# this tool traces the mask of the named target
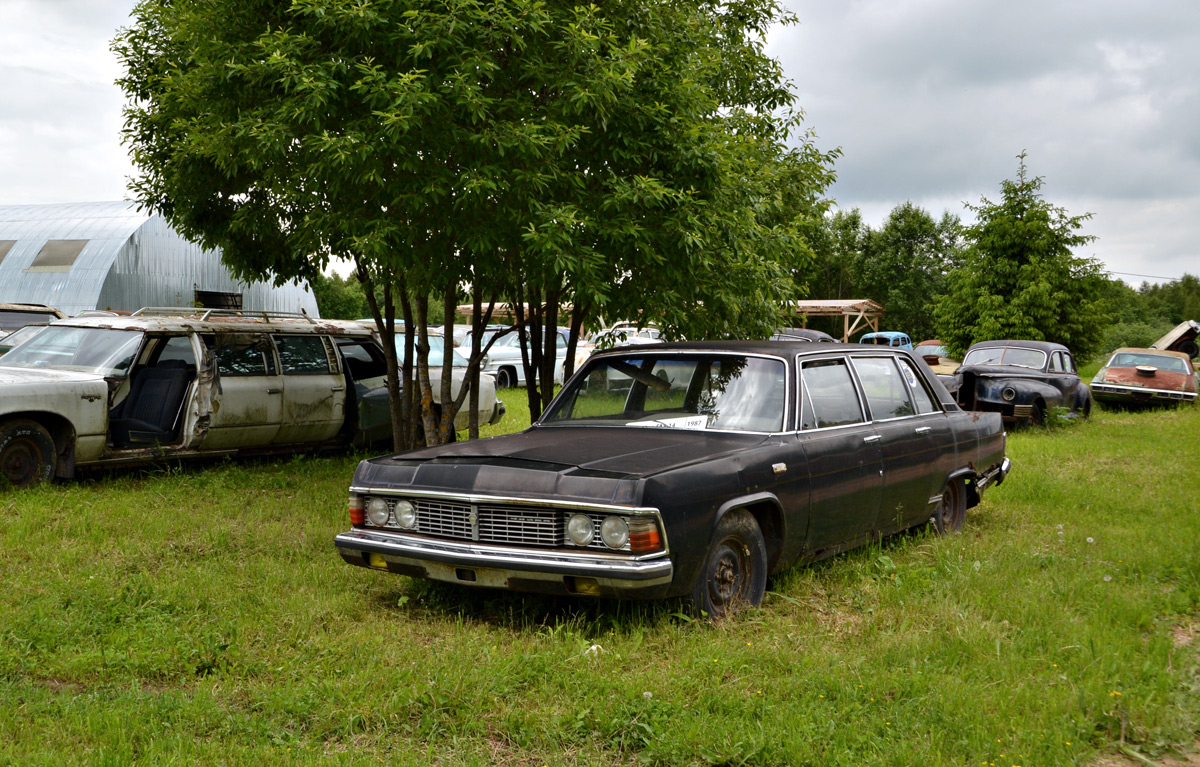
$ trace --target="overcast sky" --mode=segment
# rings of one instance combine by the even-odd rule
[[[842,148],[832,195],[843,209],[859,208],[876,227],[896,205],[909,199],[939,217],[944,210],[971,219],[962,203],[999,198],[1000,181],[1016,177],[1018,153],[1026,152],[1028,173],[1045,178],[1044,197],[1072,214],[1094,213],[1084,231],[1099,238],[1078,254],[1097,257],[1116,275],[1136,285],[1143,275],[1168,278],[1200,273],[1200,94],[1200,3],[1195,0],[1030,0],[788,0],[801,23],[773,33],[770,51],[782,61],[821,149]],[[117,28],[127,23],[133,0],[0,0],[0,204],[122,200],[133,168],[119,140],[122,95],[113,82],[121,72],[108,46]]]

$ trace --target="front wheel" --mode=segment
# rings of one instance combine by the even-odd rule
[[[14,488],[23,488],[50,481],[55,473],[57,458],[54,442],[47,430],[39,424],[31,420],[19,419],[0,424],[0,483]]]
[[[943,535],[959,531],[965,521],[966,509],[964,486],[962,479],[954,479],[948,481],[943,491],[941,501],[933,519],[936,531],[939,535]]]
[[[1041,405],[1035,402],[1031,407],[1030,414],[1027,422],[1029,426],[1040,427],[1044,425],[1045,421],[1045,416],[1044,411]]]
[[[743,510],[734,510],[726,514],[717,525],[711,545],[706,554],[703,566],[692,589],[691,600],[698,611],[713,618],[723,617],[743,605],[757,606],[762,603],[766,588],[766,546],[760,529],[750,512]]]
[[[510,368],[505,367],[500,369],[496,374],[496,387],[501,389],[510,388],[516,386],[516,376]]]

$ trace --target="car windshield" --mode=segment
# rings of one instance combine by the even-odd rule
[[[950,358],[945,346],[935,345],[920,345],[914,348],[917,353],[923,356],[934,356],[946,358]]]
[[[58,316],[50,312],[33,310],[2,310],[0,314],[0,330],[14,330],[35,323],[45,323],[58,319]]]
[[[45,325],[28,325],[17,330],[11,332],[0,330],[0,355],[12,348],[22,343],[46,327]]]
[[[1136,353],[1122,352],[1114,355],[1107,367],[1125,367],[1152,366],[1164,371],[1187,374],[1191,372],[1183,359],[1169,356],[1144,353]]]
[[[52,325],[46,327],[0,357],[0,365],[25,368],[43,368],[91,373],[111,378],[125,377],[144,333],[109,329]]]
[[[428,364],[430,368],[440,368],[444,363],[443,344],[443,337],[430,335],[429,344]],[[466,367],[469,361],[456,350],[452,350],[452,367]],[[404,351],[404,336],[396,336],[396,350],[402,355]]]
[[[702,430],[777,432],[783,429],[786,397],[786,368],[782,360],[720,354],[644,355],[632,354],[594,358],[570,383],[539,423],[543,425],[591,425],[649,427]]]
[[[973,349],[968,352],[963,361],[963,366],[974,366],[1001,365],[1021,367],[1042,370],[1046,362],[1046,354],[1041,351],[1020,347],[989,347],[987,348]]]

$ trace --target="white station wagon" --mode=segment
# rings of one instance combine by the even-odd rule
[[[300,314],[184,309],[144,309],[126,317],[92,316],[55,321],[0,357],[0,483],[20,487],[74,475],[77,468],[102,465],[146,463],[186,457],[284,452],[387,441],[391,434],[385,358],[373,330],[357,322],[316,319]],[[491,376],[480,376],[480,423],[496,422],[503,412]],[[465,406],[456,417],[456,427],[465,429],[469,415]]]

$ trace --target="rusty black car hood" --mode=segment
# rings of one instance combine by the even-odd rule
[[[634,480],[702,461],[719,459],[767,441],[768,435],[678,429],[603,427],[535,427],[522,433],[422,449],[364,461],[359,467],[353,483],[357,486],[414,486],[455,492],[516,493],[578,498],[604,496],[605,501],[631,502]]]
[[[521,433],[410,451],[387,459],[395,462],[472,463],[489,463],[497,465],[519,465],[553,471],[578,470],[621,476],[644,476],[702,460],[716,458],[728,452],[741,450],[764,441],[766,435],[663,428],[536,427]]]

